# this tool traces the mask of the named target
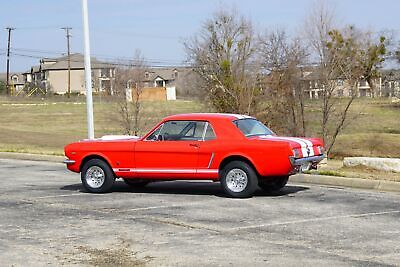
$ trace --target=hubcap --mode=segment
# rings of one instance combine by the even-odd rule
[[[245,189],[248,183],[248,178],[246,172],[241,169],[236,168],[229,171],[226,177],[226,182],[228,189],[236,193],[241,192]]]
[[[92,188],[99,188],[104,184],[105,178],[105,174],[103,169],[97,166],[92,166],[86,171],[85,180],[86,178],[86,183]]]

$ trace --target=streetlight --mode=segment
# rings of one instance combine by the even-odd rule
[[[89,33],[88,10],[87,4],[87,0],[82,0],[82,12],[83,20],[84,42],[84,52],[85,74],[86,100],[87,113],[88,133],[88,139],[94,139],[94,133],[93,110],[92,86],[91,68],[90,53]]]

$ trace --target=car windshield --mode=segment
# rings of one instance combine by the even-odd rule
[[[268,135],[273,135],[274,133],[267,127],[262,123],[259,121],[255,119],[239,119],[241,120],[237,120],[233,121],[233,122],[243,134],[247,137],[253,136]]]

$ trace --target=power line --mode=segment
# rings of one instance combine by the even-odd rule
[[[151,39],[179,40],[183,38],[181,36],[165,35],[153,34],[143,33],[126,30],[117,30],[110,28],[103,28],[105,27],[100,28],[92,27],[96,35],[97,31],[99,33],[103,33],[115,35],[123,35],[128,37],[132,36],[135,37]],[[64,27],[58,26],[26,26],[22,27],[18,27],[18,30],[30,31],[45,30],[57,30]],[[74,29],[80,32],[84,31],[81,27],[74,27]]]
[[[111,66],[114,66],[119,67],[117,66],[126,67],[133,67],[137,65],[139,65],[133,60],[128,61],[127,59],[125,62],[121,61],[110,61],[106,60],[108,61],[101,62],[101,64],[107,64]],[[181,63],[179,64],[154,64],[156,63],[148,64],[146,61],[146,65],[148,65],[148,67],[160,68],[165,67],[184,67],[189,65]],[[12,53],[13,56],[25,57],[30,58],[39,59],[43,59],[43,57],[35,55],[24,54],[20,53]],[[85,61],[81,60],[78,60],[71,58],[71,62],[78,63],[82,63]]]
[[[33,58],[40,59],[44,58],[46,55],[51,54],[51,56],[61,56],[65,55],[65,53],[53,51],[37,50],[21,48],[15,49],[11,49],[11,54],[16,56]],[[124,65],[129,66],[135,63],[133,59],[128,57],[115,57],[106,55],[93,54],[96,59],[101,60],[107,62],[111,62],[117,65]],[[174,60],[152,59],[148,59],[143,61],[149,65],[168,65],[166,66],[175,65],[182,65],[182,61]],[[71,62],[82,62],[81,60],[71,59]]]

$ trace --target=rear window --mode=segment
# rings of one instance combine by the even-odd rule
[[[242,119],[233,121],[233,122],[240,131],[247,137],[265,135],[273,135],[274,133],[267,127],[262,123],[259,121],[255,119],[247,118],[249,119]]]

